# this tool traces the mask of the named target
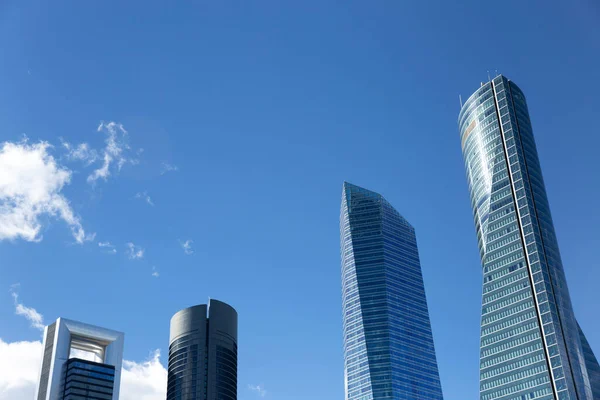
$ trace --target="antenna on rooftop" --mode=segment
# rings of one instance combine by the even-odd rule
[[[488,69],[487,73],[488,77],[488,81],[491,81],[490,73]]]
[[[498,75],[498,70],[496,68],[495,72],[497,78]]]
[[[461,95],[459,93],[459,100],[461,108],[463,107],[463,104]]]

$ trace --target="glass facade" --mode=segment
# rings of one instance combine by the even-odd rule
[[[169,362],[167,396],[168,399],[206,399],[206,390],[205,386],[201,384],[200,374],[204,373],[203,363],[198,362],[206,358],[205,341],[193,334],[184,335],[171,343],[169,347]]]
[[[115,375],[115,368],[114,366],[97,363],[75,358],[71,358],[65,364],[65,375],[63,397],[60,399],[67,400],[112,400],[113,394]]]
[[[346,400],[378,400],[389,399],[442,400],[442,393],[414,229],[381,195],[344,182],[340,220],[344,354]]]
[[[575,319],[554,229],[524,93],[514,83],[501,75],[477,89],[462,107],[458,123],[483,271],[480,366],[480,400],[504,399],[511,400],[539,399],[576,400],[593,400],[592,393],[577,323]]]
[[[589,377],[593,395],[593,399],[600,399],[600,366],[593,351],[581,329],[578,324],[579,335],[581,339],[582,347],[584,354],[585,362]]]
[[[237,312],[230,306],[224,303],[213,299],[208,305],[200,305],[187,308],[176,313],[171,320],[171,328],[169,352],[167,394],[167,400],[237,400],[237,325],[238,319]]]
[[[228,338],[225,338],[225,342],[229,342],[229,345],[216,345],[216,357],[215,362],[216,366],[215,375],[215,388],[216,398],[220,400],[233,400],[237,399],[237,393],[235,389],[237,386],[237,345]]]

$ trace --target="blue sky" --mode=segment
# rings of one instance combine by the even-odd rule
[[[600,353],[597,286],[600,213],[595,206],[600,192],[597,161],[599,101],[600,6],[591,0],[535,2],[432,2],[354,1],[189,1],[172,4],[156,1],[55,2],[10,0],[0,3],[0,140],[5,155],[24,157],[34,164],[16,162],[35,187],[9,186],[16,169],[0,169],[0,183],[4,183],[0,213],[15,217],[6,189],[17,187],[40,211],[38,236],[31,219],[12,219],[25,225],[19,237],[5,227],[0,246],[0,346],[5,362],[16,348],[37,353],[41,333],[24,316],[48,323],[60,316],[125,331],[130,387],[147,389],[147,400],[161,398],[146,378],[161,374],[159,362],[166,363],[170,316],[180,309],[215,297],[236,307],[240,317],[239,399],[342,399],[343,380],[338,208],[344,179],[383,194],[416,229],[445,399],[477,399],[481,271],[456,123],[460,93],[465,98],[497,70],[517,82],[527,96],[544,175],[576,314],[593,348]],[[0,396],[30,390],[38,371],[3,366],[0,370],[13,372],[0,380]]]

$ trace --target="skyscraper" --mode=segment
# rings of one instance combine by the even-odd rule
[[[585,362],[589,377],[593,395],[593,399],[600,399],[600,366],[586,338],[578,324],[579,335],[581,339]]]
[[[76,400],[95,399],[118,400],[119,394],[124,338],[123,333],[62,318],[58,320],[45,328],[41,371],[35,400]]]
[[[168,371],[167,400],[237,400],[237,340],[238,318],[237,312],[230,306],[222,302],[211,299],[208,305],[198,305],[181,310],[171,318]]]
[[[442,394],[414,229],[381,195],[345,182],[343,188],[340,222],[345,384],[345,400],[376,400],[391,399],[442,400]]]
[[[584,400],[600,399],[600,393],[593,397],[588,370],[577,323],[573,311],[551,215],[524,94],[514,83],[503,76],[498,76],[480,87],[463,105],[458,120],[460,135],[483,270],[483,285],[480,366],[480,396],[481,400],[504,399],[516,400],[529,399]]]

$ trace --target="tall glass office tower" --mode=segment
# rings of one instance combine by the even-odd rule
[[[345,380],[346,400],[381,400],[386,399],[443,400],[414,229],[381,195],[345,182],[343,188],[340,222]]]
[[[211,299],[208,305],[198,305],[184,309],[176,313],[171,319],[168,369],[167,400],[237,400],[237,366],[238,314],[231,306],[217,300]]]
[[[484,84],[462,105],[458,122],[483,270],[483,283],[480,364],[480,400],[523,400],[527,399],[582,400],[600,399],[600,393],[593,394],[591,382],[597,372],[586,366],[586,356],[577,323],[573,311],[551,215],[524,94],[514,83],[503,76],[499,76]],[[587,354],[587,360],[592,366],[596,358]]]

